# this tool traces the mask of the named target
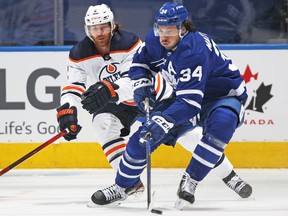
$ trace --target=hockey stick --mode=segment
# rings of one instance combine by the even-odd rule
[[[150,133],[147,133],[144,139],[146,140],[146,157],[147,181],[147,210],[150,212],[157,214],[162,215],[163,212],[160,210],[153,208],[154,206],[155,191],[154,190],[152,195],[151,192],[151,150]],[[148,123],[150,120],[150,115],[149,110],[150,112],[149,102],[149,98],[145,98],[145,109],[146,121],[144,122]]]
[[[61,137],[67,133],[67,131],[62,131],[50,139],[33,150],[28,153],[5,168],[0,171],[0,176],[1,176],[21,163],[41,150],[50,144],[57,140]]]
[[[151,147],[150,138],[150,134],[149,132],[146,136],[146,159],[147,167],[146,165],[147,173],[147,209],[150,210],[151,198]],[[150,119],[149,114],[149,108],[150,110],[149,103],[149,98],[145,98],[145,109],[146,119],[146,123],[148,123]]]

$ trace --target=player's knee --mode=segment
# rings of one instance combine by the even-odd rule
[[[108,115],[110,114],[102,113],[97,115],[96,115],[93,120],[94,137],[100,145],[102,145],[112,140],[119,138],[120,134],[120,131],[123,126],[121,125],[120,121],[118,122],[111,116]]]
[[[143,143],[139,142],[139,131],[135,132],[130,138],[126,148],[127,153],[133,158],[145,159],[146,157],[146,145]]]
[[[224,107],[220,107],[215,110],[212,113],[209,118],[207,125],[206,132],[217,139],[220,140],[225,143],[228,143],[232,137],[234,133],[238,123],[238,117],[236,113],[232,110],[228,108]]]

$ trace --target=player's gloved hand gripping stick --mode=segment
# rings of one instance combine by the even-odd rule
[[[145,108],[146,104],[147,99],[151,110],[155,106],[156,96],[156,92],[151,80],[148,78],[141,78],[137,79],[137,77],[133,77],[135,78],[131,80],[133,92],[134,92],[134,100],[138,106],[141,110],[141,111],[146,112]]]
[[[77,112],[76,107],[70,107],[69,103],[67,103],[56,109],[58,110],[57,111],[57,119],[59,123],[60,132],[50,139],[33,150],[28,153],[5,168],[0,171],[0,176],[1,176],[9,171],[38,152],[55,141],[64,136],[65,139],[71,141],[69,140],[76,139],[77,135],[81,129],[81,126],[77,124]],[[65,131],[67,129],[69,132]]]
[[[76,107],[75,106],[71,106],[71,108],[69,103],[66,103],[61,106],[57,108],[57,120],[59,124],[60,131],[68,130],[66,131],[68,131],[64,136],[64,138],[68,141],[72,140],[77,138],[77,135],[80,131],[82,127],[78,124],[77,111]]]

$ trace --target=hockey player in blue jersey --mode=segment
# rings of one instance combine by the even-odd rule
[[[176,202],[175,207],[182,210],[187,203],[193,203],[195,190],[198,183],[203,180],[221,157],[234,132],[242,123],[244,115],[243,104],[247,97],[245,82],[241,77],[239,71],[230,58],[224,55],[208,35],[196,31],[188,17],[187,9],[181,3],[166,3],[160,9],[155,18],[154,32],[149,32],[145,43],[135,56],[129,75],[134,85],[134,100],[142,108],[146,97],[150,99],[152,107],[156,96],[151,87],[151,77],[159,70],[167,82],[173,86],[176,99],[164,112],[152,112],[151,121],[145,124],[139,134],[141,138],[149,132],[152,139],[152,149],[154,149],[168,137],[172,135],[176,128],[180,126],[176,134],[178,137],[181,130],[186,127],[180,127],[186,122],[191,122],[193,126],[198,125],[203,127],[204,134],[200,142],[194,150],[192,159],[188,165],[180,183],[177,194],[179,198]],[[252,189],[247,187],[247,196],[251,195]],[[135,149],[132,154],[139,157],[139,153],[135,154]],[[130,149],[128,145],[126,152]],[[120,170],[125,169],[120,166]]]
[[[148,97],[151,108],[150,121],[144,124],[130,139],[120,162],[115,184],[107,188],[95,192],[92,196],[92,202],[99,205],[109,204],[119,200],[124,200],[137,185],[140,180],[140,176],[146,166],[146,149],[145,142],[140,141],[150,132],[151,146],[152,153],[162,143],[173,146],[178,138],[189,131],[194,129],[197,125],[203,127],[204,134],[194,151],[193,156],[184,173],[177,194],[179,198],[176,202],[175,207],[182,210],[187,203],[193,203],[195,190],[198,182],[202,181],[223,155],[224,150],[232,137],[235,129],[241,125],[244,115],[243,103],[247,97],[245,84],[238,69],[229,58],[222,53],[210,37],[203,33],[195,31],[192,22],[188,20],[188,13],[181,3],[166,3],[160,9],[155,18],[154,30],[149,33],[145,42],[135,55],[129,73],[134,91],[134,100],[143,111],[144,101]],[[152,82],[152,78],[159,70],[166,81],[174,88],[175,100],[170,101],[160,108],[155,107],[156,95]],[[251,186],[236,178],[233,182],[239,190],[243,190],[244,198],[249,197],[252,192]]]
[[[173,146],[175,145],[177,139],[182,135],[197,126],[197,117],[200,110],[197,104],[202,102],[198,98],[193,102],[189,94],[203,95],[200,90],[192,90],[194,84],[190,83],[189,76],[199,78],[199,84],[202,79],[208,79],[204,72],[198,66],[196,72],[192,74],[188,71],[194,68],[194,64],[192,68],[187,61],[187,71],[180,71],[183,77],[178,80],[176,70],[171,74],[165,73],[165,70],[171,72],[172,64],[167,66],[165,58],[171,55],[174,47],[170,49],[167,41],[163,43],[163,47],[159,42],[159,37],[150,34],[146,41],[135,56],[133,64],[129,74],[132,79],[132,86],[134,86],[134,98],[139,107],[143,109],[143,101],[146,97],[150,97],[150,104],[153,109],[151,115],[151,124],[146,124],[133,134],[121,159],[118,169],[116,180],[116,185],[103,190],[97,191],[92,197],[93,203],[102,205],[110,203],[120,199],[124,199],[136,190],[142,185],[140,175],[145,167],[146,162],[145,157],[145,144],[139,143],[139,139],[147,134],[147,132],[151,132],[152,144],[152,152],[162,143]],[[110,60],[98,54],[92,55],[84,57],[78,59],[77,55],[70,55],[71,66],[70,77],[74,82],[77,77],[82,79],[70,85],[74,86],[86,80],[81,76],[88,76],[82,72],[85,71],[93,78],[98,70],[93,70],[94,65],[101,65],[103,58],[107,61]],[[93,123],[102,125],[102,121],[96,121],[98,114],[94,113],[100,108],[94,109],[94,100],[105,99],[106,91],[100,91],[107,89],[102,83],[96,82],[96,86],[101,88],[90,87],[84,94],[84,98],[82,102],[84,108],[94,115]],[[174,87],[174,97],[159,103],[154,107],[156,99],[156,93],[152,79],[158,70],[160,71],[168,83]],[[238,178],[233,171],[227,178],[230,183],[225,182],[242,197],[248,197],[251,193],[251,187]],[[171,38],[184,38],[189,36],[189,26],[182,26],[186,29],[185,37],[175,24],[175,29],[168,29],[164,34],[172,34]],[[115,89],[113,89],[115,85],[103,83],[109,87],[109,92],[115,93],[116,102],[126,92],[118,90],[125,87],[123,82]],[[214,164],[210,164],[211,168],[215,167],[216,162],[220,162],[224,158],[221,152]],[[105,113],[110,112],[115,105],[109,101],[109,110],[101,108]],[[67,98],[68,93],[63,92],[63,101],[73,101]],[[241,184],[233,187],[228,184],[235,182]],[[70,88],[63,89],[70,92],[70,97],[74,96],[73,95]],[[178,95],[178,86],[182,81],[183,83]],[[85,43],[93,45],[87,37]],[[160,28],[156,27],[156,31],[161,34]],[[113,56],[113,51],[109,54],[116,59],[117,55]],[[178,115],[172,112],[183,112]],[[86,69],[90,64],[91,70]],[[162,129],[163,125],[169,126]],[[116,81],[117,84],[122,78]],[[86,47],[91,49],[91,45]],[[85,62],[87,67],[83,67]],[[232,91],[231,97],[234,95]],[[196,109],[192,108],[196,105]],[[146,59],[146,54],[149,59]],[[245,93],[245,88],[242,92]],[[99,136],[104,136],[100,133]],[[182,13],[180,17],[182,20]],[[72,51],[78,47],[76,46]],[[177,105],[176,109],[174,105]]]

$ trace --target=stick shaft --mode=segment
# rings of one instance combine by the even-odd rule
[[[146,163],[147,163],[146,167],[147,171],[147,207],[148,211],[150,209],[151,199],[151,149],[150,136],[149,133],[147,137],[146,148]],[[149,108],[150,110],[149,103],[149,99],[147,98],[145,99],[146,123],[150,120],[149,113]]]
[[[146,149],[146,153],[147,169],[147,208],[149,209],[151,202],[151,155],[150,142],[150,138],[148,137]]]
[[[11,164],[5,168],[0,171],[0,176],[1,176],[18,165],[32,156],[44,148],[60,138],[61,137],[67,133],[66,131],[62,131],[50,139],[33,150],[28,153]]]

